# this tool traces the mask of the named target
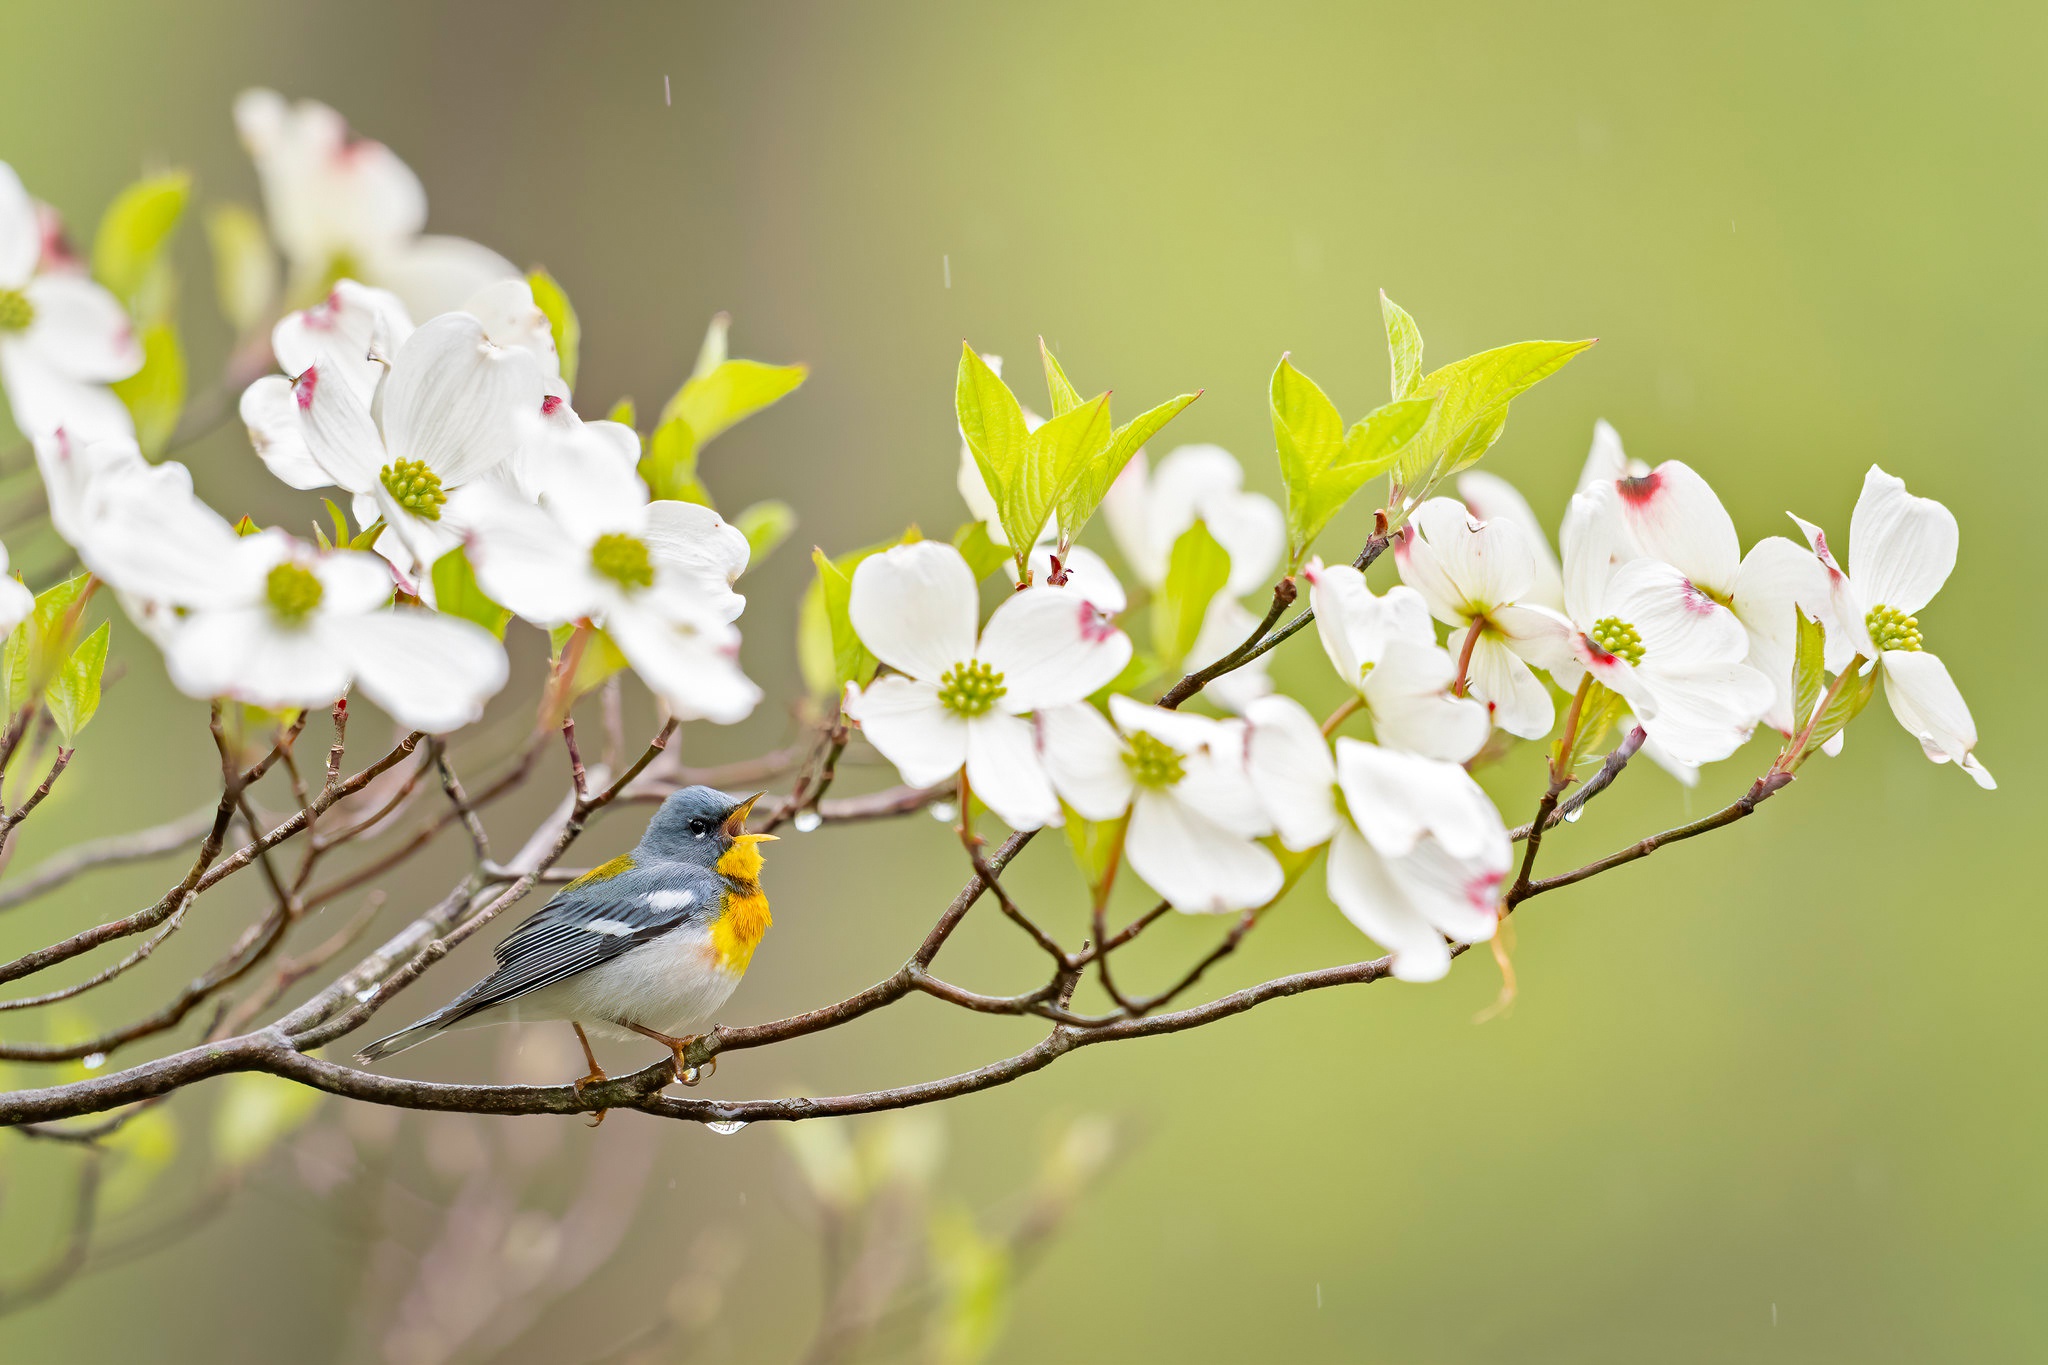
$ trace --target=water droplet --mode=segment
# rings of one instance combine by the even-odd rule
[[[699,1083],[705,1074],[701,1067],[686,1067],[677,1076],[678,1083],[688,1086],[693,1086]]]
[[[721,1135],[730,1135],[735,1134],[747,1127],[749,1123],[742,1121],[726,1121],[722,1122],[708,1122],[704,1125],[710,1132]]]
[[[377,989],[374,985],[354,993],[354,998],[359,1002],[366,1002],[376,995]]]
[[[104,1065],[106,1060],[106,1054],[99,1052],[86,1055],[82,1060],[83,1067],[87,1070],[95,1070]]]
[[[1581,817],[1584,808],[1582,806],[1567,812],[1564,818],[1567,823],[1577,823]]]
[[[818,829],[823,823],[822,817],[815,809],[807,809],[798,813],[793,819],[794,828],[800,833],[809,833]]]
[[[941,801],[933,803],[927,808],[930,815],[933,819],[942,823],[949,823],[957,818],[957,809],[954,803]]]

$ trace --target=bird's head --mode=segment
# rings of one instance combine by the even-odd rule
[[[641,849],[649,858],[687,861],[750,881],[762,865],[758,845],[776,839],[773,835],[745,832],[745,822],[750,811],[763,792],[739,798],[700,784],[671,794],[657,811],[641,841]]]

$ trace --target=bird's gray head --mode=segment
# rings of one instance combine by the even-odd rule
[[[763,792],[739,799],[713,788],[699,785],[680,790],[667,797],[652,819],[635,853],[651,860],[681,860],[717,869],[724,856],[742,841],[752,844],[775,836],[750,835],[745,832],[746,816]]]

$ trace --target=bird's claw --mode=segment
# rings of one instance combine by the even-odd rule
[[[689,1086],[695,1086],[714,1075],[717,1068],[717,1058],[713,1056],[701,1067],[690,1065],[687,1060],[687,1051],[690,1046],[703,1038],[701,1034],[682,1039],[676,1043],[673,1050],[676,1082]]]
[[[593,1072],[573,1082],[573,1088],[580,1099],[586,1087],[593,1084],[606,1082],[611,1078],[600,1069],[593,1067]],[[587,1127],[594,1128],[601,1125],[610,1110],[600,1109],[595,1111]]]

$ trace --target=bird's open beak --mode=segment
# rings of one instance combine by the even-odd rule
[[[778,836],[766,834],[748,834],[745,830],[745,823],[752,808],[766,792],[757,792],[740,803],[723,822],[722,831],[725,836],[736,841],[743,838],[753,842],[776,841]]]

